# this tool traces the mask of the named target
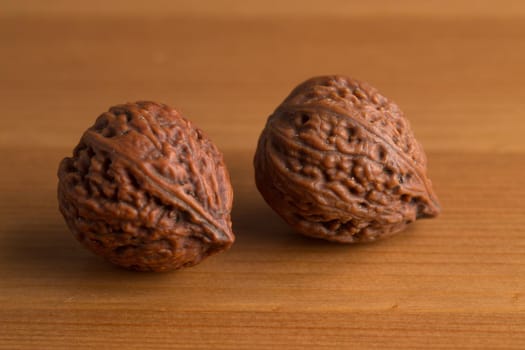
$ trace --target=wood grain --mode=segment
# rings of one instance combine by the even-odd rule
[[[202,10],[193,2],[158,2],[159,6],[146,7],[137,1],[108,3],[102,13],[96,0],[77,7],[61,0],[44,7],[33,1],[5,2],[0,17],[0,159],[0,349],[180,348],[213,349],[343,349],[447,349],[524,349],[525,345],[525,123],[525,13],[521,2],[507,2],[508,6],[464,0],[447,7],[428,2],[401,1],[395,8],[383,1],[368,5],[334,1],[333,7],[311,6],[294,11],[294,1],[282,1],[281,7],[232,1],[211,2]],[[225,154],[235,191],[233,219],[237,242],[229,252],[212,257],[192,269],[164,274],[133,273],[114,268],[83,249],[70,235],[56,207],[56,172],[59,160],[70,153],[84,129],[111,104],[148,98],[176,106],[211,136]],[[327,243],[294,235],[263,202],[253,183],[252,158],[257,138],[266,118],[295,85],[309,76],[339,72],[369,81],[402,107],[429,156],[429,172],[444,209],[439,219],[415,222],[404,234],[376,244],[348,246]]]

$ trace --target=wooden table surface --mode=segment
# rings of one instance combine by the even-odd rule
[[[315,5],[287,0],[276,3],[223,0],[214,2],[132,1],[125,2],[0,1],[0,349],[175,349],[268,349],[383,348],[402,349],[525,349],[525,4],[521,1],[385,1],[366,2],[329,0]],[[56,207],[56,171],[59,160],[70,153],[84,129],[112,104],[151,98],[178,107],[209,135],[224,152],[235,191],[233,223],[238,242],[227,252],[211,257],[196,267],[165,274],[132,273],[113,267],[82,248],[69,233]],[[439,219],[419,221],[402,234],[376,244],[349,246],[331,244],[295,235],[266,205],[254,187],[252,159],[257,139],[267,117],[296,84],[312,75],[342,73],[369,81],[401,106],[428,155],[430,176],[444,209]]]

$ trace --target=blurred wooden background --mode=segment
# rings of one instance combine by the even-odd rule
[[[222,1],[0,1],[0,334],[0,349],[182,348],[221,349],[429,348],[525,349],[525,71],[525,3],[521,1],[335,1],[312,2],[283,0],[278,2]],[[230,251],[210,258],[194,268],[167,274],[137,274],[114,268],[81,248],[66,229],[56,204],[56,171],[59,160],[70,153],[84,129],[112,104],[148,98],[176,106],[211,136],[225,154],[235,190],[234,227],[238,240]],[[270,113],[296,84],[312,75],[339,73],[369,81],[402,107],[429,156],[429,173],[445,210],[439,219],[417,222],[403,234],[376,244],[344,247],[294,235],[264,203],[253,185],[252,157],[257,137]]]

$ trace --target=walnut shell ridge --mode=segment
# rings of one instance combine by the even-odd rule
[[[305,235],[345,243],[373,241],[399,232],[416,219],[435,217],[440,211],[439,203],[426,173],[427,160],[421,145],[417,142],[407,120],[397,105],[390,101],[367,83],[341,76],[323,76],[310,79],[297,86],[269,118],[259,140],[254,160],[256,185],[266,202],[296,231]]]
[[[137,102],[111,107],[109,111],[99,116],[94,125],[84,133],[72,156],[61,160],[58,173],[58,192],[59,208],[74,236],[87,248],[115,264],[132,270],[149,271],[166,271],[194,265],[209,255],[229,248],[234,241],[230,217],[233,195],[229,177],[222,155],[211,141],[197,128],[174,109],[162,104],[151,102]]]

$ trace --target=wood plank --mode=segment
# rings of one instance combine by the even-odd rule
[[[342,7],[302,7],[293,12],[295,3],[284,0],[282,8],[223,0],[200,10],[194,2],[160,2],[164,7],[147,6],[132,0],[122,13],[118,2],[107,3],[107,17],[97,13],[102,2],[93,1],[80,5],[55,0],[53,7],[30,1],[3,3],[0,18],[0,222],[0,349],[176,348],[209,349],[329,349],[353,348],[432,349],[525,349],[525,151],[525,88],[525,27],[519,2],[508,1],[507,7],[488,2],[459,1],[448,7],[436,2],[405,1],[352,4],[334,1]],[[69,233],[56,207],[56,172],[59,160],[70,153],[82,131],[112,104],[150,98],[179,107],[223,149],[235,191],[233,223],[237,241],[230,251],[211,257],[196,267],[167,274],[132,273],[113,267],[82,248]],[[444,209],[440,218],[416,222],[403,234],[375,244],[348,246],[328,243],[295,235],[266,205],[254,187],[252,161],[257,139],[267,116],[296,84],[309,76],[337,72],[368,80],[401,105],[428,154],[430,175]]]

